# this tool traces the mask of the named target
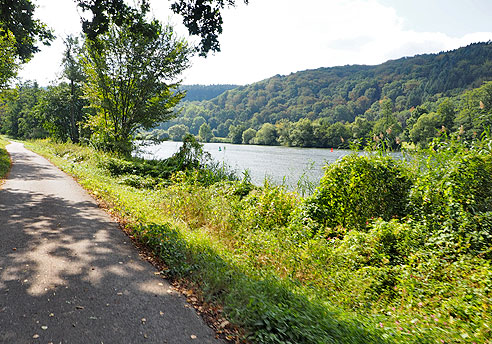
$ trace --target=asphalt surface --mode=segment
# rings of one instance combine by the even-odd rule
[[[167,281],[158,276],[154,267],[140,257],[137,250],[126,236],[111,219],[79,185],[45,159],[25,149],[22,144],[12,143],[6,147],[12,156],[13,166],[4,186],[0,186],[0,343],[224,343],[215,338],[214,332],[202,320],[179,293],[173,291]]]

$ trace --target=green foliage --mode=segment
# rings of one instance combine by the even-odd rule
[[[178,151],[169,158],[164,160],[147,160],[139,158],[121,158],[113,157],[105,159],[100,165],[114,177],[119,177],[119,182],[123,184],[139,188],[151,188],[161,184],[165,185],[169,183],[166,179],[169,179],[178,172],[184,172],[191,173],[190,178],[202,184],[209,185],[222,180],[236,180],[235,172],[226,166],[221,166],[216,162],[214,162],[209,153],[204,151],[202,145],[198,143],[193,135],[186,135],[183,141],[183,144]]]
[[[0,109],[0,133],[8,135],[14,138],[28,139],[37,138],[42,138],[46,137],[46,131],[43,126],[44,121],[43,114],[39,112],[36,106],[42,96],[46,92],[35,83],[27,81],[18,85],[15,89],[9,90],[3,93],[2,98],[3,105]]]
[[[249,128],[243,132],[242,135],[242,143],[245,144],[251,144],[255,143],[254,140],[256,136],[257,133],[256,130],[252,129],[253,128]]]
[[[213,135],[209,125],[207,123],[203,123],[200,127],[199,132],[199,137],[202,142],[210,142],[210,141],[213,137]]]
[[[293,194],[286,191],[284,187],[280,186],[273,186],[266,182],[262,188],[251,191],[241,202],[241,221],[245,223],[244,225],[251,230],[278,230],[287,226],[292,212],[293,212],[299,200]]]
[[[70,84],[61,83],[56,86],[49,86],[46,91],[39,100],[36,106],[36,110],[44,117],[43,126],[48,132],[53,139],[65,142],[69,140],[75,143],[79,141],[80,137],[84,135],[84,128],[82,128],[82,124],[87,115],[87,111],[84,107],[88,104],[81,97],[79,92],[72,94],[73,89]]]
[[[195,101],[210,100],[218,96],[226,91],[239,87],[237,85],[233,85],[225,84],[224,85],[218,84],[212,85],[183,85],[179,88],[187,93],[183,101]]]
[[[333,175],[342,168],[347,178],[337,177],[339,189],[369,198],[375,193],[386,196],[372,202],[409,213],[408,217],[367,220],[369,215],[360,211],[361,221],[353,220],[358,226],[336,227],[336,232],[322,229],[306,204],[316,205],[314,197],[303,200],[283,188],[266,183],[262,187],[252,185],[246,176],[242,181],[223,180],[213,183],[206,183],[200,170],[179,171],[173,174],[170,181],[142,191],[138,190],[152,174],[152,162],[144,168],[133,160],[122,160],[115,168],[129,172],[110,177],[94,163],[104,166],[110,156],[78,146],[53,144],[39,148],[50,154],[52,161],[63,166],[95,194],[105,199],[132,227],[134,236],[148,245],[166,261],[169,276],[187,279],[192,286],[200,290],[205,301],[220,306],[227,320],[240,326],[249,340],[255,343],[465,343],[489,343],[491,337],[492,271],[487,230],[490,234],[490,142],[485,140],[470,147],[459,141],[435,142],[432,148],[401,162],[382,156],[351,156],[334,164],[326,173]],[[174,160],[198,161],[199,151],[191,141]],[[409,190],[411,197],[390,198],[391,190]],[[444,231],[448,222],[456,224],[451,237]],[[390,187],[384,188],[377,178],[384,179]],[[324,180],[322,186],[330,188],[331,184]],[[349,219],[352,210],[346,207]],[[369,204],[379,212],[378,205]],[[316,192],[321,194],[321,184]]]
[[[492,202],[492,155],[484,154],[475,149],[470,150],[457,141],[450,140],[441,142],[436,140],[432,147],[422,152],[427,158],[416,160],[421,163],[417,168],[421,171],[417,176],[410,198],[411,204],[410,208],[417,219],[425,223],[431,237],[430,241],[446,254],[463,251],[488,256],[492,255],[492,224],[491,220]]]
[[[16,50],[15,45],[16,43],[14,35],[10,31],[4,32],[0,31],[0,89],[5,87],[9,80],[16,76],[19,65],[16,60]]]
[[[177,38],[170,26],[163,27],[155,20],[149,23],[145,22],[144,13],[140,13],[132,23],[125,23],[119,26],[111,22],[108,32],[86,42],[84,60],[84,71],[87,76],[87,80],[84,86],[84,93],[91,106],[96,112],[87,123],[93,132],[92,142],[99,148],[129,154],[132,150],[132,137],[139,128],[149,129],[159,122],[167,120],[174,116],[173,109],[183,97],[183,93],[175,91],[180,84],[173,81],[187,67],[190,50],[185,42]],[[135,28],[145,29],[145,35]]]
[[[492,117],[487,115],[487,92],[483,90],[470,93],[469,97],[474,100],[469,102],[459,94],[480,85],[485,81],[491,80],[491,42],[475,44],[453,51],[432,55],[424,55],[387,62],[377,66],[346,66],[304,71],[285,76],[277,76],[249,85],[228,90],[210,100],[184,102],[182,116],[159,126],[164,130],[177,124],[191,125],[196,117],[204,118],[216,137],[228,138],[234,143],[243,143],[241,133],[250,128],[259,132],[265,124],[273,125],[276,133],[265,137],[260,133],[256,141],[260,144],[278,144],[303,147],[347,148],[352,142],[370,146],[377,135],[379,141],[374,145],[399,150],[400,143],[412,139],[424,146],[437,134],[429,124],[436,124],[436,129],[441,130],[443,125],[448,134],[459,129],[461,123],[469,140],[484,132]],[[429,112],[438,113],[432,122],[422,120],[413,132],[410,139],[409,133],[421,115]],[[481,109],[479,97],[484,98]]]
[[[10,168],[11,163],[10,158],[5,148],[5,146],[9,143],[2,137],[0,137],[0,180],[5,177]]]
[[[170,138],[175,141],[182,141],[184,137],[188,134],[189,134],[188,127],[182,124],[178,124],[180,125],[175,125],[169,128],[168,133]]]
[[[325,172],[315,193],[304,202],[302,214],[309,217],[323,227],[333,227],[340,226],[352,229],[364,229],[371,218],[381,217],[386,220],[396,217],[401,218],[407,214],[407,203],[412,181],[407,170],[402,163],[388,156],[360,156],[353,153],[334,164],[325,167]]]
[[[15,55],[23,62],[27,62],[32,56],[32,55],[40,50],[36,45],[38,40],[48,46],[50,41],[54,39],[52,32],[40,20],[34,19],[35,13],[35,4],[29,0],[18,0],[14,1],[5,1],[0,4],[0,32],[1,40],[8,39],[9,34],[15,38]]]

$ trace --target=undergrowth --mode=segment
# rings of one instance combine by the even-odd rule
[[[7,173],[9,171],[10,165],[10,158],[5,148],[5,146],[9,143],[2,137],[0,137],[0,179],[4,177]]]
[[[89,191],[113,205],[112,210],[125,219],[135,236],[152,248],[169,266],[168,275],[175,278],[186,278],[200,290],[205,301],[221,305],[228,320],[244,329],[248,340],[257,343],[491,343],[492,271],[490,264],[492,248],[492,159],[484,144],[471,149],[456,141],[439,142],[402,163],[380,155],[350,156],[326,168],[325,175],[313,195],[305,198],[267,182],[261,186],[253,186],[246,177],[239,180],[226,170],[200,160],[198,150],[183,160],[176,155],[168,161],[148,162],[141,160],[116,158],[78,146],[37,141],[30,146],[76,177]],[[185,160],[197,162],[189,169]]]

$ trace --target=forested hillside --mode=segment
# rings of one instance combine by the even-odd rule
[[[218,96],[226,91],[239,87],[237,85],[219,84],[217,85],[182,85],[180,88],[181,90],[186,91],[186,95],[184,99],[186,101],[195,101],[210,100]]]
[[[492,42],[484,43],[477,43],[452,51],[398,59],[374,66],[354,65],[303,71],[285,76],[278,75],[256,83],[226,91],[210,101],[189,101],[184,103],[182,113],[176,119],[162,124],[154,134],[179,140],[186,131],[199,136],[204,140],[222,140],[235,143],[278,144],[297,146],[342,147],[355,140],[362,141],[389,131],[391,140],[420,142],[419,135],[409,135],[421,115],[437,112],[441,103],[446,101],[439,112],[448,111],[442,119],[434,119],[436,129],[445,126],[447,131],[458,130],[462,124],[458,119],[464,91],[482,86],[485,81],[492,80]]]

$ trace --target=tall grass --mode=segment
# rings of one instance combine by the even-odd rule
[[[210,177],[200,169],[176,171],[166,178],[152,176],[137,160],[117,163],[128,168],[126,173],[112,171],[110,156],[77,146],[37,142],[30,146],[73,175],[90,191],[113,205],[112,209],[125,219],[135,236],[155,250],[169,266],[168,274],[175,278],[185,278],[199,290],[206,301],[221,305],[228,320],[241,326],[250,341],[258,343],[491,343],[492,275],[489,256],[491,247],[490,196],[484,189],[491,180],[491,160],[478,149],[468,150],[455,142],[446,148],[429,150],[406,164],[377,156],[351,156],[327,168],[324,179],[313,195],[306,198],[267,182],[261,187],[252,185],[247,179]],[[144,178],[149,183],[127,183],[124,178]],[[373,169],[378,169],[378,180],[374,180]]]
[[[2,137],[0,135],[0,179],[4,177],[7,173],[10,167],[10,158],[5,148],[5,147],[9,142]]]

